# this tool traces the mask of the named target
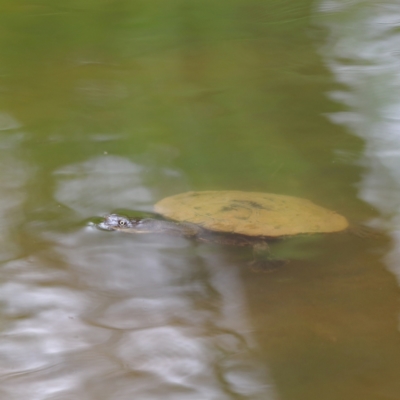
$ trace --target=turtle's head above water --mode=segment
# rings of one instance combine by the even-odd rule
[[[111,214],[104,217],[103,221],[102,221],[96,225],[99,229],[103,230],[112,231],[121,231],[131,233],[155,233],[164,232],[163,225],[166,221],[159,221],[153,218],[129,218],[125,216],[117,214]],[[171,223],[167,223],[168,225]]]
[[[135,226],[137,222],[138,221],[132,220],[124,216],[116,214],[112,214],[105,216],[103,221],[97,224],[97,226],[99,229],[111,231],[114,230],[122,230],[131,228],[131,229],[135,227]]]

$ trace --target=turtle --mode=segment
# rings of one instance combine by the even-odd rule
[[[330,233],[344,231],[349,227],[349,222],[345,217],[336,212],[317,205],[309,200],[292,196],[272,193],[250,192],[234,190],[225,191],[193,191],[182,193],[161,199],[154,205],[155,217],[143,218],[130,218],[124,215],[112,214],[105,216],[102,222],[97,225],[99,229],[120,231],[132,233],[165,233],[198,240],[228,245],[252,247],[254,258],[250,264],[251,269],[259,271],[271,271],[287,261],[273,258],[269,250],[268,242],[272,240],[299,235],[321,233]]]

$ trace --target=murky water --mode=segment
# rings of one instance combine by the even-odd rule
[[[0,47],[0,306],[0,399],[20,400],[187,399],[193,400],[264,399],[400,399],[399,280],[399,214],[400,206],[399,147],[400,61],[398,28],[400,7],[393,2],[229,1],[210,2],[139,1],[81,2],[1,2]],[[285,267],[271,274],[255,274],[247,268],[250,250],[195,243],[176,237],[101,232],[87,221],[117,209],[152,211],[152,204],[165,196],[189,190],[259,190],[305,197],[345,215],[355,223],[372,224],[384,234],[363,239],[348,233],[285,240],[272,245],[273,254],[291,260]]]

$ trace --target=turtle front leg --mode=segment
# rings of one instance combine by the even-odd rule
[[[255,272],[262,272],[266,273],[274,271],[286,264],[287,264],[288,260],[278,259],[274,258],[271,253],[268,243],[264,240],[258,242],[253,245],[253,261],[249,263],[250,269]]]

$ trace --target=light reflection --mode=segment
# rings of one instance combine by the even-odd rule
[[[63,233],[46,230],[38,233],[47,244],[47,249],[4,264],[3,270],[6,281],[0,286],[0,301],[3,305],[3,314],[7,321],[0,338],[0,368],[3,380],[1,394],[5,398],[25,398],[40,400],[55,398],[138,398],[211,399],[226,400],[236,398],[262,400],[276,398],[265,367],[256,358],[257,346],[251,334],[251,327],[246,317],[246,306],[237,270],[226,262],[223,256],[201,246],[197,248],[184,239],[167,237],[135,237],[122,233],[103,232],[89,227],[78,227],[72,232]],[[83,217],[98,215],[115,207],[148,209],[154,202],[154,195],[145,183],[145,168],[124,158],[105,156],[61,168],[54,174],[58,183],[55,195],[58,202]],[[166,169],[164,181],[176,182],[180,174]]]
[[[329,13],[332,9],[333,1],[322,1],[320,9],[322,13],[326,12],[323,21],[329,32],[329,41],[322,51],[327,64],[337,80],[347,88],[330,93],[331,97],[349,107],[349,112],[336,113],[330,116],[332,121],[347,126],[349,131],[365,140],[365,150],[360,161],[365,171],[358,186],[360,198],[371,204],[380,211],[381,217],[370,223],[387,229],[393,237],[395,246],[385,260],[390,269],[400,282],[400,136],[400,69],[400,56],[398,52],[400,44],[400,36],[397,29],[400,18],[400,5],[387,0],[373,5],[361,1],[356,5],[346,2],[335,2],[340,8],[340,13]]]
[[[59,169],[55,173],[59,183],[58,189],[55,195],[56,199],[61,203],[69,206],[76,212],[86,216],[90,216],[107,213],[113,208],[123,207],[128,208],[140,207],[151,202],[152,196],[150,190],[143,185],[141,175],[143,172],[143,167],[122,158],[110,156],[96,158],[80,164],[67,166]]]
[[[22,124],[18,121],[11,115],[8,113],[4,112],[0,112],[0,131],[6,131],[11,130],[18,129],[22,127]],[[21,135],[12,135],[15,139],[15,136],[19,137]]]

